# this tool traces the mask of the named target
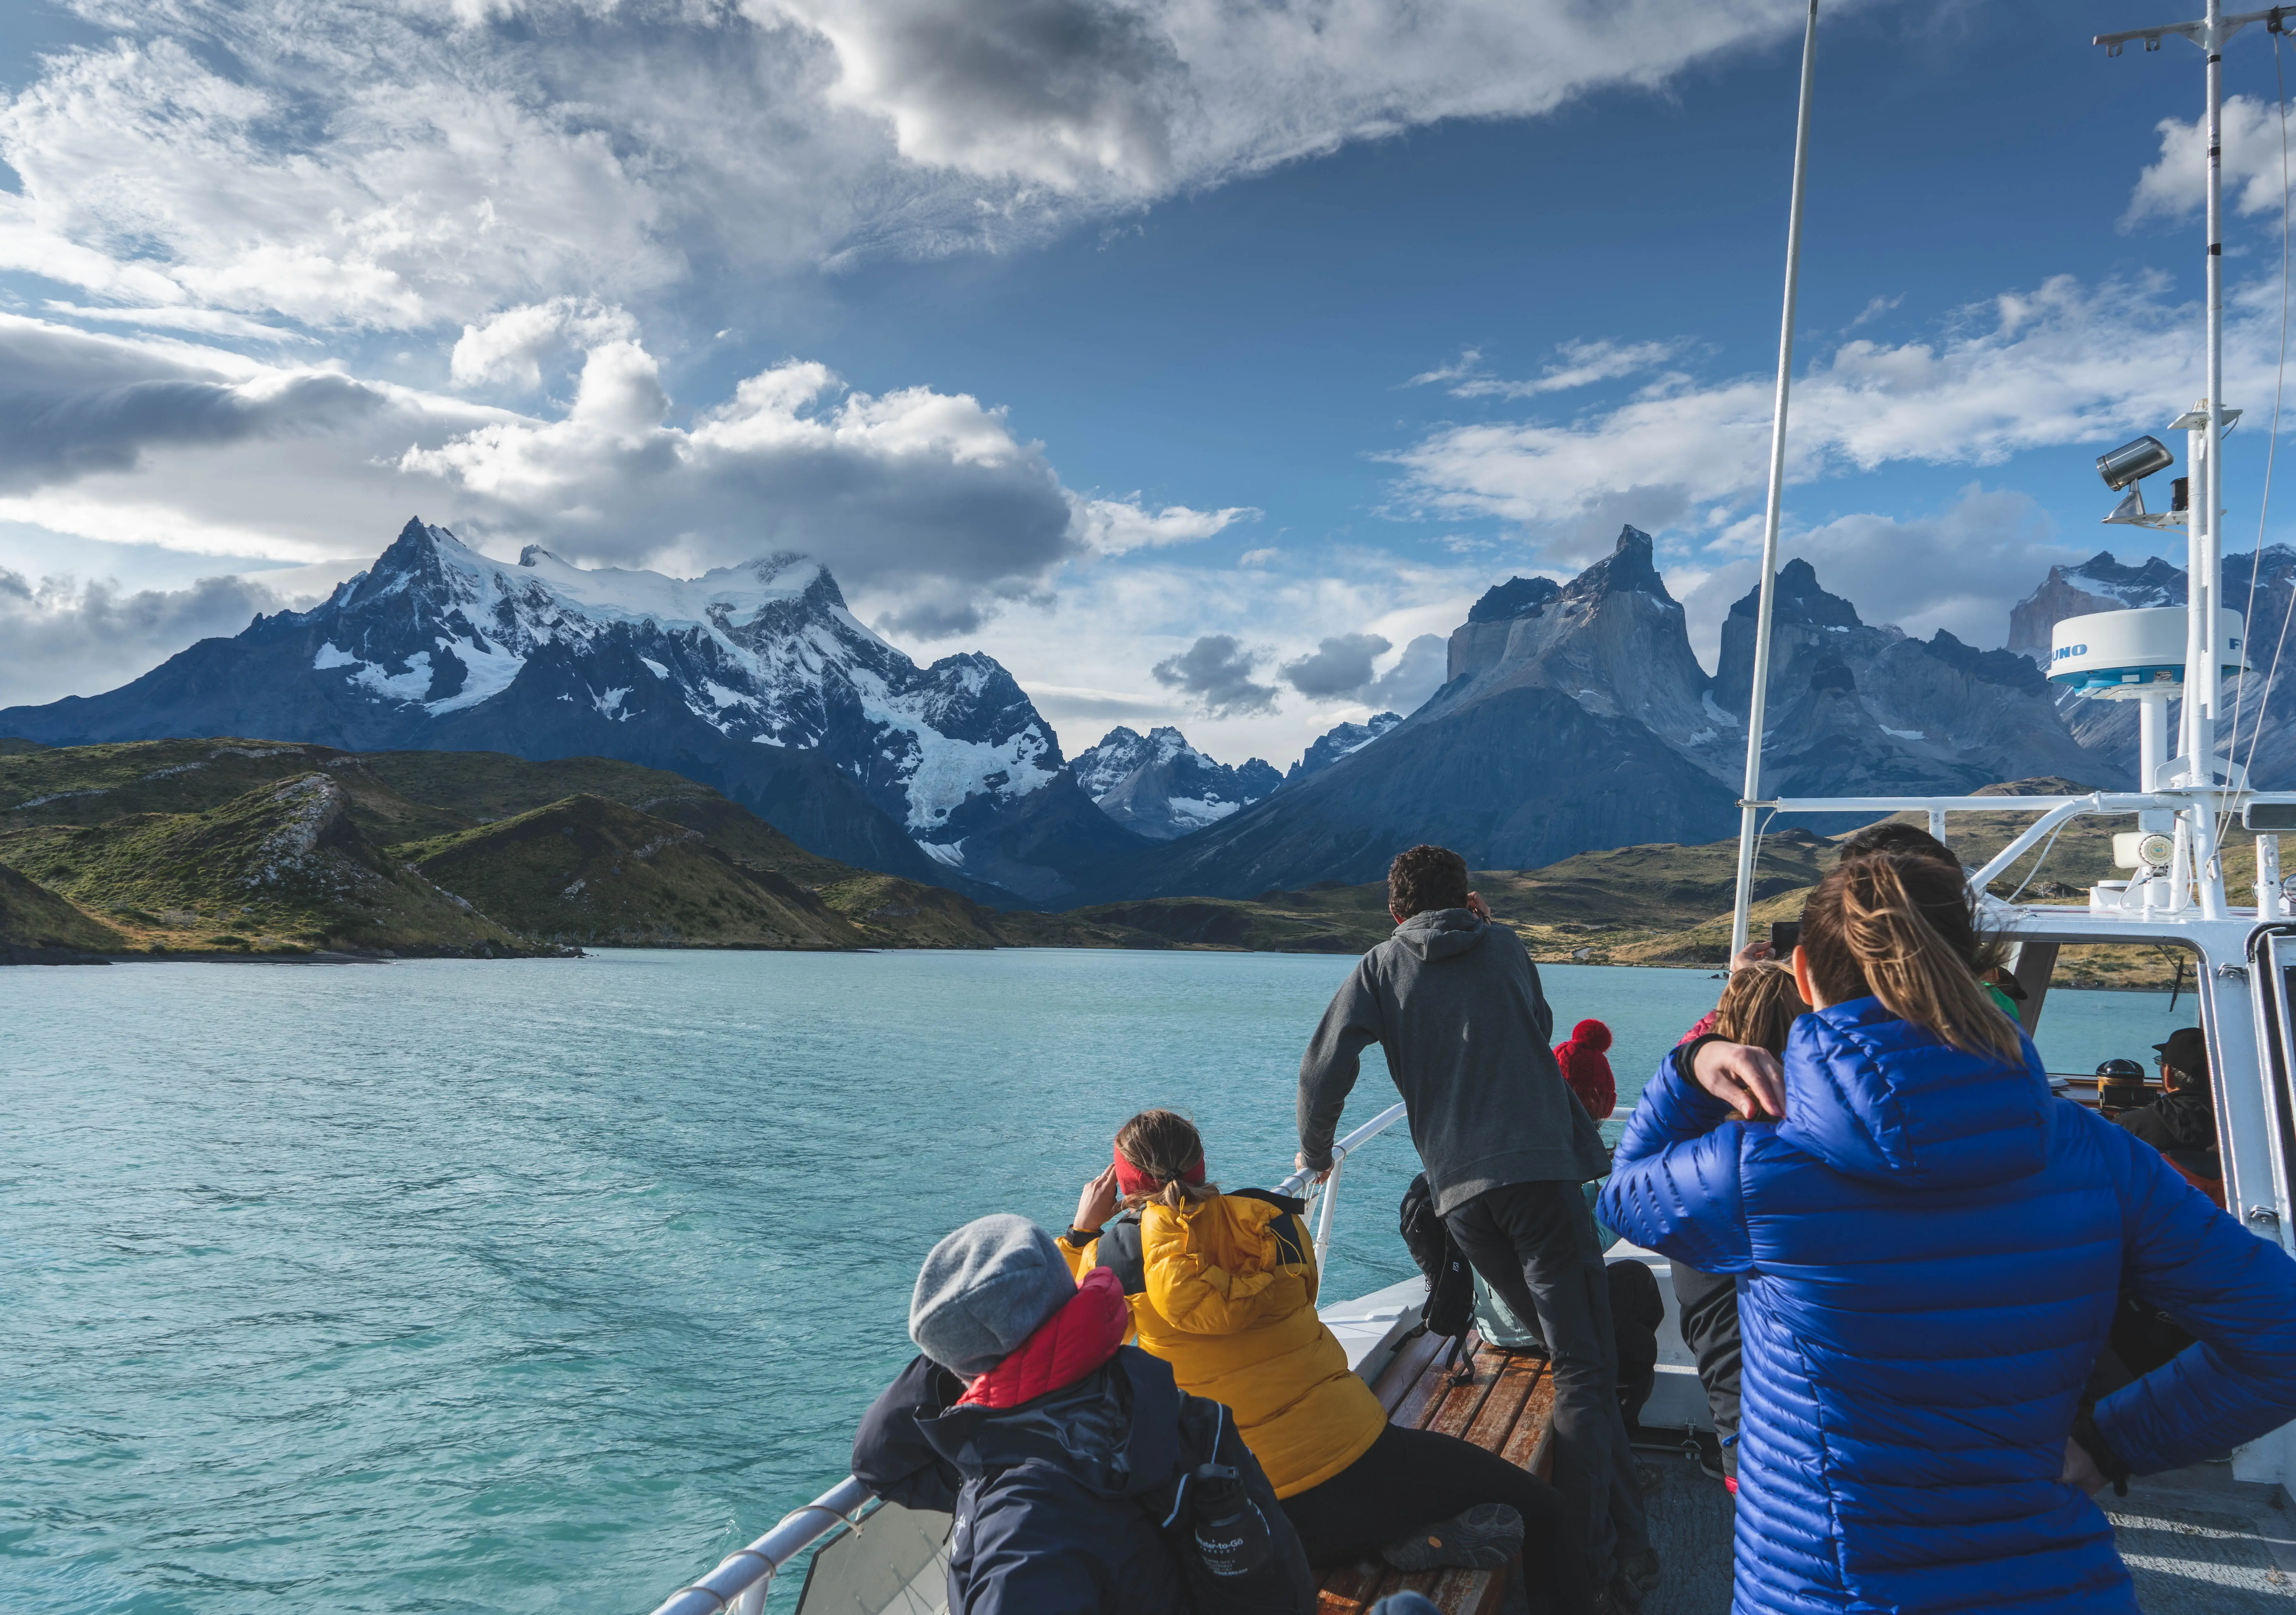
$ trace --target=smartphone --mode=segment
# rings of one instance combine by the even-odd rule
[[[1798,945],[1801,927],[1799,921],[1772,921],[1769,929],[1769,940],[1775,958],[1784,960]]]

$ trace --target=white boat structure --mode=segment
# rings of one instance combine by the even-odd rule
[[[2222,48],[2251,25],[2278,38],[2296,20],[2296,5],[2228,16],[2211,0],[2202,19],[2095,37],[2112,55],[2185,39],[2206,57],[2206,396],[2163,424],[2185,435],[2186,474],[2166,511],[2148,511],[2142,482],[2175,462],[2166,444],[2148,435],[2099,457],[2099,473],[2123,499],[2107,522],[2186,533],[2188,605],[2076,616],[2057,624],[2049,678],[2083,697],[2138,705],[2141,760],[2132,790],[2070,795],[1772,797],[1762,795],[1761,760],[1816,48],[1816,0],[1810,0],[1801,69],[1785,284],[1732,950],[1747,943],[1752,886],[1763,831],[1777,815],[1924,814],[1931,835],[1948,840],[1956,814],[2031,813],[2031,823],[1968,878],[1989,925],[2008,941],[2026,1030],[2038,1027],[2061,948],[2091,944],[2177,949],[2191,958],[2210,1059],[2226,1209],[2255,1234],[2296,1254],[2296,1018],[2289,986],[2296,964],[2296,912],[2282,877],[2280,834],[2296,830],[2296,792],[2255,791],[2225,746],[2238,732],[2224,711],[2226,682],[2250,668],[2251,625],[2222,590],[2222,444],[2242,412],[2223,404]],[[2254,1524],[2296,1489],[2296,1423],[2237,1450],[2225,1475],[2189,1472],[2141,1484],[2112,1511],[2148,1609],[2241,1610],[2286,1600],[2296,1576],[2296,1531]],[[929,1615],[946,1610],[946,1518],[879,1504],[849,1476],[658,1605],[653,1615],[758,1615],[778,1576],[808,1556],[802,1615]],[[1538,1466],[1537,1373],[1479,1353],[1474,1380],[1452,1389],[1410,1345],[1423,1287],[1416,1280],[1322,1309],[1357,1370],[1382,1390],[1394,1414],[1431,1422],[1458,1400],[1460,1430]],[[2128,878],[2097,883],[2084,907],[2001,900],[1988,887],[2077,819],[2127,819],[2114,848]],[[1667,1301],[1656,1389],[1640,1417],[1643,1430],[1712,1431],[1712,1421],[1677,1324],[1667,1261],[1620,1242],[1609,1255],[1649,1262]],[[1727,1503],[1720,1501],[1705,1529],[1668,1534],[1706,1545],[1702,1561],[1674,1560],[1646,1611],[1728,1608]],[[1320,1188],[1296,1174],[1281,1191],[1311,1197],[1319,1263],[1327,1254],[1344,1159],[1406,1118],[1397,1104],[1340,1141],[1334,1171]],[[2243,903],[2227,890],[2224,855],[2234,824],[2254,837],[2256,877]],[[1456,1571],[1437,1601],[1448,1610],[1496,1608],[1491,1578]],[[1369,1585],[1326,1591],[1325,1610],[1358,1609],[1372,1594]],[[1509,1374],[1517,1395],[1504,1417],[1493,1416]],[[2240,714],[2251,742],[2267,714]]]

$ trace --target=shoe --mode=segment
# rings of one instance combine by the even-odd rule
[[[1406,1573],[1444,1567],[1496,1570],[1520,1551],[1524,1536],[1521,1514],[1509,1505],[1489,1504],[1473,1506],[1450,1520],[1436,1522],[1381,1548],[1382,1557],[1390,1567]]]
[[[1697,1462],[1700,1469],[1707,1477],[1718,1480],[1725,1480],[1728,1479],[1718,1454],[1710,1457],[1702,1446],[1699,1451]]]
[[[1641,1550],[1622,1553],[1618,1558],[1619,1579],[1630,1583],[1638,1594],[1646,1594],[1655,1588],[1662,1578],[1662,1569],[1659,1556],[1654,1549],[1646,1547]]]

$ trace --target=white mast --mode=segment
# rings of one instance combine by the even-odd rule
[[[1810,124],[1817,0],[1809,0],[1802,58],[1788,232],[1787,261],[1776,382],[1751,696],[1748,710],[1741,832],[1730,952],[1734,957],[1747,944],[1759,811],[1761,763],[1784,469],[1787,421],[1798,287],[1808,143]]]

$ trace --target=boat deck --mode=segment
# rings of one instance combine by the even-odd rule
[[[2229,1463],[2214,1462],[2135,1482],[2127,1498],[2103,1498],[2145,1615],[2296,1615],[2296,1512],[2283,1487],[2234,1480]],[[1374,1382],[1392,1421],[1461,1436],[1543,1475],[1552,1394],[1543,1361],[1476,1344],[1469,1379],[1458,1380],[1439,1361],[1446,1341],[1424,1335],[1404,1343]],[[1723,1485],[1680,1454],[1642,1449],[1637,1455],[1657,1482],[1648,1496],[1652,1537],[1666,1576],[1643,1601],[1643,1615],[1729,1615],[1734,1501]],[[1406,1576],[1374,1565],[1337,1571],[1324,1585],[1317,1615],[1359,1615],[1382,1596],[1407,1588],[1423,1593],[1448,1615],[1496,1615],[1511,1606],[1502,1577],[1459,1570]]]

